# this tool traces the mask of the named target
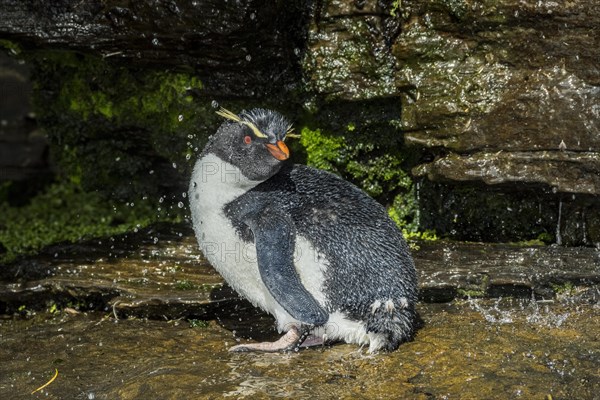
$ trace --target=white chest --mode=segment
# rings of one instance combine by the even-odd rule
[[[254,304],[273,314],[282,312],[279,306],[270,295],[262,281],[259,274],[255,247],[253,243],[245,243],[239,237],[230,221],[224,213],[224,206],[249,190],[260,182],[248,180],[237,168],[213,155],[207,155],[198,161],[195,165],[189,190],[190,205],[194,230],[201,249],[205,256],[211,264],[235,290]]]

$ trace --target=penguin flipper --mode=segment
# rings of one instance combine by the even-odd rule
[[[247,218],[245,222],[253,232],[257,254],[258,267],[263,282],[274,299],[294,318],[305,324],[317,326],[325,324],[329,317],[328,313],[324,310],[302,283],[294,265],[293,257],[295,242],[295,238],[293,222],[287,214],[269,208],[251,218]]]

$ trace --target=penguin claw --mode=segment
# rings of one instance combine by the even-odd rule
[[[249,352],[253,351],[253,349],[247,345],[236,345],[231,347],[227,350],[230,352],[238,352],[240,353],[245,352]]]
[[[269,342],[251,343],[232,346],[229,350],[231,352],[253,352],[251,351],[260,352],[298,352],[303,343],[310,334],[310,329],[307,327],[302,327],[300,331],[297,327],[292,327],[288,332],[275,342]]]

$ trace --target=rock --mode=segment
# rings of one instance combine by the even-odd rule
[[[390,52],[389,40],[397,33],[397,24],[386,23],[393,19],[384,7],[375,2],[359,2],[335,0],[325,2],[318,8],[311,21],[308,34],[307,49],[302,66],[308,89],[310,94],[329,101],[338,100],[353,101],[398,96],[395,65],[395,61]]]
[[[586,12],[591,5],[585,2],[560,6],[556,3],[518,4],[508,1],[489,7],[459,2],[451,5],[441,2],[426,3],[403,2],[404,25],[393,51],[400,65],[406,84],[413,85],[418,94],[417,98],[406,98],[403,109],[403,124],[407,142],[415,145],[447,149],[433,165],[427,165],[418,170],[432,178],[458,181],[481,180],[489,184],[504,182],[541,182],[562,192],[600,194],[597,178],[600,147],[598,108],[600,104],[600,72],[596,61],[598,57],[596,40],[588,34],[600,21],[600,12]],[[573,151],[566,154],[554,154],[559,150]]]
[[[600,253],[598,249],[584,247],[578,248],[568,248],[557,246],[540,246],[530,247],[501,244],[496,245],[472,243],[430,243],[424,242],[415,254],[415,261],[420,277],[421,296],[427,301],[445,301],[457,297],[528,297],[537,296],[543,298],[552,297],[556,292],[556,287],[569,283],[575,286],[600,285]]]
[[[0,184],[5,181],[17,181],[24,182],[24,186],[33,185],[36,178],[47,178],[51,171],[48,156],[48,142],[43,132],[37,128],[34,114],[30,103],[32,91],[29,65],[18,62],[0,50],[0,87],[2,91],[0,98]],[[22,191],[32,193],[23,186]]]
[[[252,340],[276,340],[277,332],[255,315],[238,314],[229,309],[220,312],[218,320],[203,321],[130,319],[116,319],[108,313],[92,312],[69,314],[65,310],[0,320],[0,334],[4,343],[0,349],[0,374],[3,378],[0,393],[3,398],[31,397],[30,393],[47,382],[58,371],[57,379],[34,395],[40,397],[70,399],[82,398],[111,399],[157,398],[162,399],[209,398],[374,398],[498,398],[507,393],[536,398],[595,399],[600,389],[597,366],[600,362],[597,341],[600,315],[593,305],[544,303],[506,299],[502,301],[466,301],[449,304],[425,304],[418,308],[424,324],[414,340],[403,344],[395,352],[372,355],[354,345],[337,344],[285,354],[241,354],[226,351],[232,345]],[[224,326],[220,320],[230,318],[231,325]]]
[[[462,155],[451,153],[430,163],[420,165],[413,170],[414,176],[424,176],[433,181],[482,181],[489,185],[513,183],[543,184],[557,192],[595,195],[600,194],[600,152],[550,151],[529,152],[525,151],[505,151],[501,150],[497,152],[475,152],[468,155]]]
[[[42,255],[27,258],[0,268],[0,312],[11,313],[21,306],[36,309],[50,303],[77,305],[81,310],[106,310],[120,317],[135,316],[157,319],[197,318],[210,319],[216,311],[225,308],[251,308],[247,302],[241,302],[236,293],[223,284],[223,280],[199,253],[196,241],[189,227],[184,225],[158,225],[142,231],[102,241],[95,240],[69,245],[58,245],[46,249]],[[554,298],[554,286],[568,283],[576,287],[594,287],[600,285],[600,252],[593,248],[569,248],[553,246],[524,247],[509,245],[469,244],[438,242],[423,242],[414,256],[419,276],[421,299],[427,302],[445,302],[464,297],[532,297]]]
[[[294,67],[297,56],[293,49],[301,47],[309,8],[304,1],[291,2],[283,1],[265,3],[257,0],[230,2],[213,1],[193,2],[176,0],[162,1],[141,1],[130,4],[114,1],[89,0],[76,3],[58,1],[49,6],[38,6],[16,0],[8,0],[0,4],[0,36],[17,41],[23,49],[69,49],[121,61],[124,65],[154,66],[162,70],[166,68],[193,68],[204,83],[208,92],[222,96],[242,97],[272,94],[294,81],[299,71]]]
[[[0,3],[0,45],[20,52],[33,66],[40,121],[47,132],[65,175],[82,182],[86,189],[106,191],[107,197],[133,201],[141,197],[178,196],[184,189],[194,155],[217,125],[213,106],[223,102],[235,110],[259,105],[280,109],[309,131],[322,133],[321,138],[338,145],[339,155],[329,152],[327,162],[388,206],[401,223],[413,229],[435,229],[440,236],[465,240],[530,240],[590,246],[600,242],[598,164],[600,145],[598,38],[592,34],[600,23],[600,12],[592,0],[571,3],[498,1],[492,4],[460,1],[376,1],[332,0],[313,3],[302,1],[266,3],[256,0],[224,2],[143,1],[129,4],[113,1],[58,2],[50,7],[32,7],[30,3],[11,0]],[[429,197],[411,198],[420,191],[406,176],[411,169],[417,175],[415,181]],[[462,201],[459,197],[469,191],[482,194]],[[309,154],[307,160],[324,154]]]
[[[438,234],[457,239],[478,240],[485,229],[485,240],[528,240],[541,233],[555,236],[555,242],[587,245],[600,242],[598,223],[582,216],[590,213],[597,214],[600,204],[584,195],[571,200],[569,193],[599,196],[600,122],[598,115],[600,100],[598,57],[598,37],[589,34],[600,22],[600,14],[589,1],[574,3],[545,3],[501,1],[493,4],[436,1],[430,2],[403,1],[400,11],[403,23],[400,34],[393,44],[392,53],[397,60],[402,86],[415,88],[413,93],[404,96],[401,121],[407,143],[428,153],[412,171],[418,175],[443,183],[438,193],[430,192],[427,199],[421,198],[423,221],[422,228],[436,229]],[[570,202],[579,228],[588,232],[574,236],[551,227],[560,219],[558,204],[566,199]],[[538,206],[552,212],[541,212],[538,222],[526,216],[520,226],[515,219]],[[471,191],[482,195],[467,200],[458,199],[460,194]],[[526,236],[527,228],[538,233]],[[435,203],[437,207],[430,206],[427,201]],[[440,205],[452,203],[448,208]],[[486,224],[485,214],[491,222]]]

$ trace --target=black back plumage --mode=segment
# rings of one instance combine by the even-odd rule
[[[294,223],[296,234],[310,239],[316,251],[324,256],[330,264],[325,272],[324,290],[327,296],[327,311],[340,310],[353,320],[366,321],[367,331],[388,333],[389,349],[395,348],[399,343],[408,339],[412,331],[415,314],[414,306],[417,299],[417,280],[413,262],[401,233],[382,206],[355,186],[328,172],[300,165],[284,167],[276,174],[227,205],[225,211],[236,227],[243,240],[253,241],[252,233],[243,222],[244,216],[256,209],[271,208],[289,215]],[[397,307],[392,318],[382,318],[380,310],[373,310],[373,301],[392,299]],[[405,299],[404,308],[399,303],[400,299]]]

